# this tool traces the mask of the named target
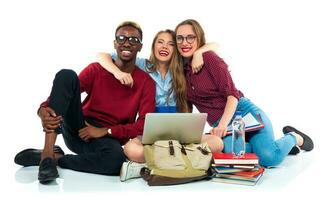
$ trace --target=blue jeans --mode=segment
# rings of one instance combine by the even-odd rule
[[[259,164],[266,167],[274,166],[279,164],[283,161],[285,157],[296,144],[296,139],[292,134],[287,134],[277,140],[275,140],[272,126],[271,122],[265,113],[248,99],[244,97],[240,98],[236,111],[241,111],[243,116],[249,112],[256,114],[260,114],[262,120],[265,126],[264,128],[253,132],[246,133],[246,152],[254,152],[259,158]],[[223,138],[224,146],[224,152],[231,152],[232,135],[229,135]],[[217,121],[214,125],[215,126],[219,125]]]

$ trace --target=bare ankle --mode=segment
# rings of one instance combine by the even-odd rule
[[[55,158],[55,155],[53,151],[49,151],[43,150],[43,151],[41,155],[41,160],[42,160],[49,157],[50,158]]]
[[[57,160],[62,157],[63,157],[63,154],[57,153],[54,154],[54,159]]]
[[[296,142],[297,140],[296,145],[301,146],[302,146],[304,140],[302,136],[294,132],[293,131],[295,138],[296,136]]]

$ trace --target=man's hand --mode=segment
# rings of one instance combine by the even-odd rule
[[[57,116],[54,110],[49,107],[41,107],[39,110],[38,114],[41,119],[42,123],[43,131],[48,133],[56,131],[54,130],[59,127],[60,123],[62,120],[63,119],[62,116]]]
[[[219,124],[217,127],[211,129],[210,132],[211,135],[215,135],[221,138],[224,138],[222,137],[226,136],[227,132],[227,126]]]
[[[82,140],[86,141],[90,141],[88,140],[94,138],[99,138],[105,136],[107,133],[107,129],[105,128],[98,128],[91,125],[86,122],[86,127],[79,130],[79,136]]]
[[[130,73],[127,73],[119,71],[115,73],[114,72],[114,77],[118,80],[119,80],[121,84],[128,86],[132,88],[133,87],[133,83],[134,83],[133,79]]]

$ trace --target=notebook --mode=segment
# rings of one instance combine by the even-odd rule
[[[250,132],[262,129],[263,127],[264,129],[264,124],[262,120],[260,115],[259,114],[255,115],[249,112],[244,117],[243,115],[243,119],[245,124],[245,132]],[[227,135],[230,134],[232,134],[232,126],[230,123],[227,128]]]
[[[142,140],[142,144],[152,144],[158,140],[177,140],[183,144],[196,143],[200,143],[204,131],[204,127],[206,122],[207,117],[207,113],[147,113],[145,118],[144,129]]]

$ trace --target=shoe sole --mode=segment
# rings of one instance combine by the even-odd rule
[[[38,177],[38,181],[39,179],[40,183],[45,184],[49,182],[54,180],[59,177],[59,174],[56,165],[55,161],[53,158],[49,158],[49,157],[41,161],[39,169]]]
[[[126,165],[124,162],[121,168],[120,175],[120,181],[123,182],[127,181],[128,180],[137,178],[141,177],[140,173],[135,173],[138,175],[134,175],[135,170],[138,171],[138,170],[140,171],[144,166],[141,165],[132,161],[129,162],[128,161]],[[134,165],[132,164],[137,164],[137,165],[132,167],[132,166],[129,165]],[[122,172],[124,171],[125,173]],[[124,169],[126,170],[123,170]]]
[[[300,148],[297,146],[295,146],[290,150],[289,155],[296,155],[300,153]]]
[[[21,165],[25,167],[32,166],[38,166],[40,161],[41,156],[41,152],[39,151],[38,153],[38,149],[27,149],[18,153],[15,157],[14,162],[19,165]],[[30,154],[32,155],[28,156],[24,155],[30,153],[28,152],[32,152]]]
[[[127,170],[131,162],[128,162],[125,166],[125,163],[123,163],[121,168],[120,175],[120,180],[121,182],[125,182],[127,179],[126,180],[127,174]],[[123,173],[124,170],[122,169],[126,169],[125,172],[126,173]],[[124,175],[123,177],[122,174],[124,174]]]
[[[46,184],[50,182],[55,180],[55,179],[59,177],[59,174],[55,174],[57,175],[53,175],[44,177],[38,177],[39,182],[43,184]]]
[[[290,132],[292,131],[301,136],[304,140],[303,144],[300,147],[300,149],[307,151],[311,151],[314,147],[312,139],[307,135],[303,133],[295,128],[291,126],[287,126],[283,128],[283,132],[285,132],[285,130],[289,131]],[[308,140],[308,145],[307,143]],[[287,131],[286,133],[288,133]]]
[[[39,166],[39,165],[41,158],[41,150],[37,149],[29,148],[30,149],[26,149],[20,152],[15,156],[14,161],[16,164],[21,165],[25,167],[34,166]],[[64,151],[58,146],[56,144],[53,149],[54,153],[65,155]],[[23,155],[28,153],[30,152],[31,155],[29,156]]]

